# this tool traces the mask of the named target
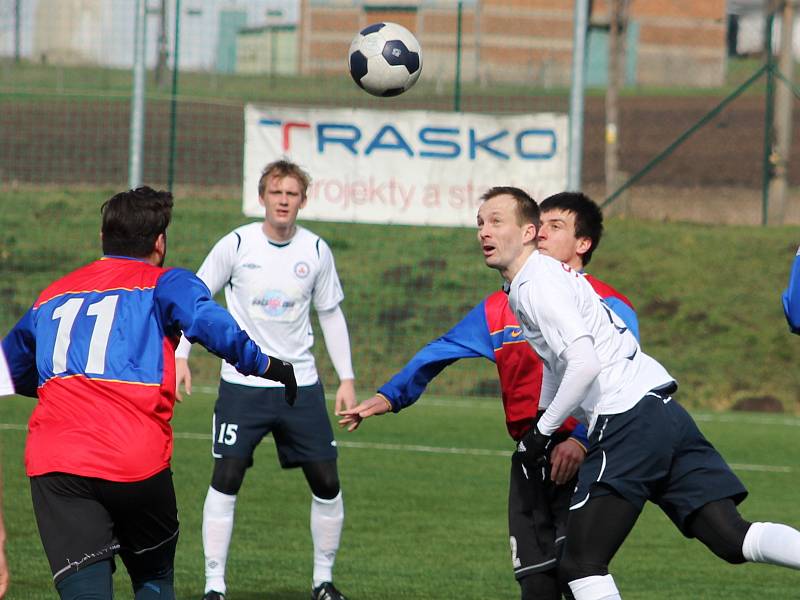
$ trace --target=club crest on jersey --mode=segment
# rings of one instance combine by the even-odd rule
[[[268,290],[260,297],[253,299],[252,306],[260,306],[267,315],[271,317],[275,317],[283,315],[286,311],[294,307],[295,302],[287,297],[279,290]]]
[[[310,272],[310,268],[308,264],[302,261],[295,264],[294,269],[294,273],[298,278],[303,279],[308,276]]]

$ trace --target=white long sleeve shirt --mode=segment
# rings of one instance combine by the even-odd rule
[[[549,434],[567,417],[573,415],[584,421],[591,432],[599,414],[618,414],[629,410],[650,390],[671,384],[674,380],[662,365],[642,351],[635,337],[616,314],[607,306],[582,275],[564,264],[535,251],[512,280],[509,293],[509,303],[522,328],[523,335],[543,361],[546,374],[539,406],[547,409],[539,422],[542,433]],[[573,381],[562,389],[561,384],[567,368],[566,349],[583,337],[590,339],[601,369],[596,376],[589,372],[590,381],[581,382]]]
[[[210,251],[197,273],[213,294],[224,288],[227,307],[236,320],[266,354],[276,356],[293,364],[298,386],[313,385],[319,379],[311,348],[314,340],[310,316],[311,304],[320,313],[333,314],[344,297],[331,250],[325,241],[300,225],[292,239],[285,243],[271,242],[263,232],[261,222],[241,226],[222,238]],[[282,384],[262,378],[242,375],[223,360],[220,377],[227,382],[258,387],[274,387]],[[346,357],[334,361],[340,378],[353,378],[348,345]],[[188,357],[190,344],[183,339],[175,355],[181,358]]]

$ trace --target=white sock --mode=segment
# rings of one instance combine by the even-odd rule
[[[317,587],[324,582],[333,580],[332,572],[336,554],[339,547],[344,517],[344,508],[341,490],[336,497],[328,500],[319,498],[312,494],[310,517],[310,525],[314,551],[313,586]]]
[[[786,525],[764,522],[754,522],[750,527],[745,537],[742,548],[743,555],[748,561],[766,563],[800,569],[800,532]]]
[[[612,576],[609,574],[605,576],[591,576],[574,580],[569,582],[569,586],[574,596],[575,600],[621,600],[621,596],[618,591]]]
[[[205,560],[205,574],[206,578],[205,593],[213,590],[225,594],[226,588],[224,577],[229,546],[233,529],[236,495],[227,495],[209,487],[203,509],[202,535]]]

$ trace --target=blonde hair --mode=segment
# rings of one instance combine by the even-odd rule
[[[280,159],[270,163],[264,167],[258,185],[258,189],[259,197],[263,199],[268,180],[274,177],[281,178],[289,176],[293,177],[299,182],[302,189],[302,197],[305,198],[307,189],[311,181],[309,174],[298,165],[285,159]]]

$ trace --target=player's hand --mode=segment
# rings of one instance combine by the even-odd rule
[[[352,408],[356,405],[356,397],[354,381],[353,379],[345,379],[341,381],[336,394],[335,403],[335,413],[337,416],[341,415],[343,410],[348,410]]]
[[[285,400],[290,406],[294,405],[297,394],[297,385],[292,364],[272,356],[268,356],[269,360],[269,365],[262,377],[285,384]]]
[[[522,437],[517,446],[517,451],[520,455],[523,464],[527,470],[533,471],[544,468],[547,463],[547,454],[552,444],[552,437],[544,434],[539,431],[538,427],[535,423],[528,432]]]
[[[341,428],[347,427],[348,432],[351,432],[358,428],[362,420],[372,416],[384,414],[390,411],[390,405],[387,399],[383,395],[377,394],[352,408],[341,411],[340,416],[342,417],[338,422]]]
[[[550,476],[552,481],[558,485],[562,485],[570,481],[576,474],[585,457],[586,451],[580,443],[572,438],[570,438],[554,446],[550,456]]]
[[[2,514],[0,514],[0,600],[4,597],[7,591],[9,583],[9,572],[7,560],[5,552],[5,529],[4,524],[2,521]]]
[[[190,396],[192,384],[191,371],[188,364],[188,360],[183,358],[175,358],[176,389],[176,399],[179,403],[183,401],[183,397],[180,391],[180,387],[183,382],[185,393]]]
[[[0,599],[4,597],[7,591],[9,583],[9,575],[6,557],[4,551],[0,550]]]

